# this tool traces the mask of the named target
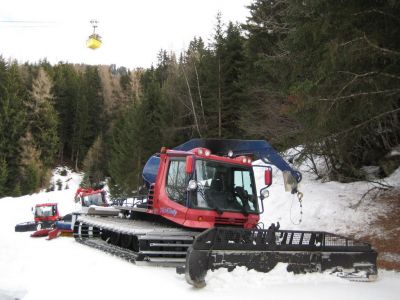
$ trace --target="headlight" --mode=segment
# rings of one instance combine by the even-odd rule
[[[269,197],[269,191],[266,189],[262,189],[260,195],[261,193],[261,198],[264,199],[268,197]]]
[[[188,184],[187,190],[189,191],[193,191],[197,189],[197,182],[194,180],[190,180]]]

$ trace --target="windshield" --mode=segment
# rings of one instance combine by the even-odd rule
[[[196,160],[196,178],[198,186],[195,196],[191,204],[196,208],[213,209],[219,211],[239,211],[245,213],[258,213],[257,199],[252,169],[236,165],[224,164],[218,162],[202,160]]]
[[[82,206],[90,207],[88,206],[93,205],[102,206],[103,204],[103,198],[101,193],[96,193],[98,194],[94,194],[83,196],[81,197],[82,201]]]
[[[35,209],[35,216],[38,217],[47,217],[54,216],[56,213],[56,207],[54,206],[37,206]]]

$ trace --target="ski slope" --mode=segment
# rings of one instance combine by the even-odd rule
[[[151,299],[328,299],[361,299],[365,300],[388,299],[400,299],[400,273],[391,271],[379,270],[379,278],[376,282],[368,283],[351,282],[326,274],[316,274],[296,275],[286,272],[284,264],[280,264],[269,273],[258,273],[240,268],[230,272],[223,270],[208,273],[206,278],[207,286],[203,289],[197,290],[186,283],[184,276],[176,274],[174,269],[157,267],[139,266],[77,243],[72,238],[64,237],[49,241],[42,238],[29,238],[30,233],[16,233],[13,228],[17,223],[32,220],[31,207],[37,203],[48,202],[58,202],[61,215],[77,209],[72,199],[82,177],[78,174],[70,173],[66,176],[55,175],[54,182],[59,178],[64,182],[68,181],[69,189],[14,198],[9,197],[0,199],[0,300],[7,299],[134,299],[140,297]],[[323,183],[313,180],[311,175],[304,174],[304,179],[300,189],[304,194],[302,223],[295,225],[301,217],[297,200],[283,191],[283,184],[280,173],[274,170],[274,183],[270,190],[270,196],[265,202],[265,213],[262,218],[264,224],[279,221],[283,229],[301,229],[324,230],[345,234],[356,232],[388,208],[377,203],[362,203],[357,210],[349,209],[349,203],[357,202],[369,185],[364,182],[342,184],[334,182]],[[400,168],[386,181],[400,186]],[[262,179],[262,174],[257,174],[258,181]]]

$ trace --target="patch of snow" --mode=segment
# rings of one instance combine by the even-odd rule
[[[303,179],[298,188],[303,194],[302,203],[302,210],[296,195],[284,191],[284,185],[282,172],[273,166],[273,183],[269,190],[270,196],[264,200],[265,213],[261,216],[261,220],[267,228],[271,223],[279,222],[282,229],[317,230],[327,231],[344,235],[357,235],[366,225],[371,223],[391,209],[387,204],[376,201],[366,197],[357,205],[362,197],[374,184],[362,181],[349,183],[341,183],[332,181],[328,182],[323,182],[320,180],[315,180],[309,173],[303,173]],[[400,187],[400,167],[389,177],[381,181],[396,187]],[[256,185],[259,188],[263,186],[263,168],[255,168]],[[383,234],[377,229],[370,232],[373,234]],[[259,164],[258,160],[255,164]]]
[[[392,150],[385,156],[388,157],[399,156],[400,154],[400,145],[398,145],[392,148]]]
[[[380,167],[378,166],[365,166],[361,168],[361,171],[365,174],[365,178],[368,180],[375,180],[379,178]]]
[[[174,269],[154,267],[138,266],[102,252],[77,243],[73,238],[63,237],[49,241],[42,238],[30,238],[30,232],[15,233],[14,228],[15,224],[33,219],[30,208],[37,203],[50,202],[58,202],[63,214],[76,210],[76,206],[73,197],[83,175],[70,172],[66,177],[55,174],[55,179],[63,177],[63,186],[68,178],[69,189],[14,198],[8,197],[0,199],[0,299],[44,300],[49,299],[132,299],[139,296],[157,299],[253,299],[274,298],[283,300],[319,298],[328,299],[353,299],[374,300],[379,299],[392,300],[397,299],[400,292],[400,273],[379,270],[379,280],[372,283],[361,283],[351,282],[326,274],[316,274],[296,275],[286,272],[285,265],[281,263],[269,273],[261,273],[238,268],[232,272],[222,269],[208,273],[206,278],[207,286],[199,291],[186,283],[184,276],[176,274]],[[270,197],[265,200],[265,212],[262,219],[266,225],[272,222],[280,221],[282,228],[336,231],[342,233],[348,233],[372,220],[376,214],[383,213],[386,208],[374,203],[363,204],[356,210],[348,208],[365,192],[368,183],[362,182],[343,184],[335,182],[324,183],[312,179],[311,175],[305,175],[299,189],[304,193],[303,210],[303,222],[299,225],[294,225],[291,219],[295,221],[299,218],[299,209],[297,200],[289,193],[284,193],[282,173],[274,168],[274,182],[270,190]],[[387,178],[388,182],[400,184],[400,169]],[[261,167],[257,171],[257,184],[261,183],[263,176]]]
[[[381,259],[387,261],[396,262],[400,261],[400,254],[388,252],[385,252],[380,254]]]

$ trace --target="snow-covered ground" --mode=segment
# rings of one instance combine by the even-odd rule
[[[319,230],[331,232],[344,235],[354,235],[357,237],[359,232],[363,232],[366,225],[370,224],[391,209],[387,203],[383,203],[367,196],[360,203],[360,200],[366,192],[374,186],[375,184],[363,181],[350,183],[328,182],[322,182],[314,179],[316,176],[302,169],[303,178],[299,186],[299,191],[303,192],[302,205],[303,216],[301,218],[301,211],[299,203],[296,196],[284,191],[282,172],[273,167],[273,185],[269,188],[270,196],[264,200],[265,212],[260,219],[267,225],[271,223],[280,222],[281,228],[288,229]],[[380,182],[399,188],[400,186],[400,167],[390,176]],[[261,169],[256,167],[256,176],[257,186],[262,186],[263,178],[263,173],[257,170]],[[379,229],[370,228],[370,234],[378,235],[383,233]]]
[[[379,280],[371,283],[359,283],[351,282],[325,274],[316,274],[296,275],[286,272],[285,265],[281,264],[269,273],[259,273],[241,268],[229,273],[225,270],[209,272],[206,278],[207,285],[204,289],[198,290],[188,285],[182,275],[176,274],[174,269],[166,268],[138,266],[96,250],[77,243],[71,238],[64,237],[49,241],[41,238],[29,238],[30,233],[15,233],[14,228],[16,223],[32,220],[31,207],[37,203],[50,202],[58,202],[61,214],[65,214],[76,209],[73,196],[81,178],[78,174],[70,173],[66,176],[57,175],[64,183],[68,180],[69,189],[14,198],[0,198],[0,300],[7,299],[131,299],[139,297],[153,299],[320,299],[399,299],[400,291],[400,273],[389,271],[379,270]],[[368,188],[368,184],[364,182],[341,184],[334,182],[323,183],[312,180],[312,176],[305,174],[300,190],[304,193],[303,204],[303,218],[300,225],[295,225],[300,217],[298,201],[287,193],[283,193],[283,184],[280,172],[274,171],[274,183],[270,190],[270,197],[265,200],[265,213],[262,218],[265,224],[279,221],[282,228],[323,230],[349,234],[371,222],[388,208],[383,205],[366,200],[356,210],[349,207],[357,202]],[[400,168],[387,181],[392,184],[400,186]],[[258,173],[259,181],[262,175]]]

